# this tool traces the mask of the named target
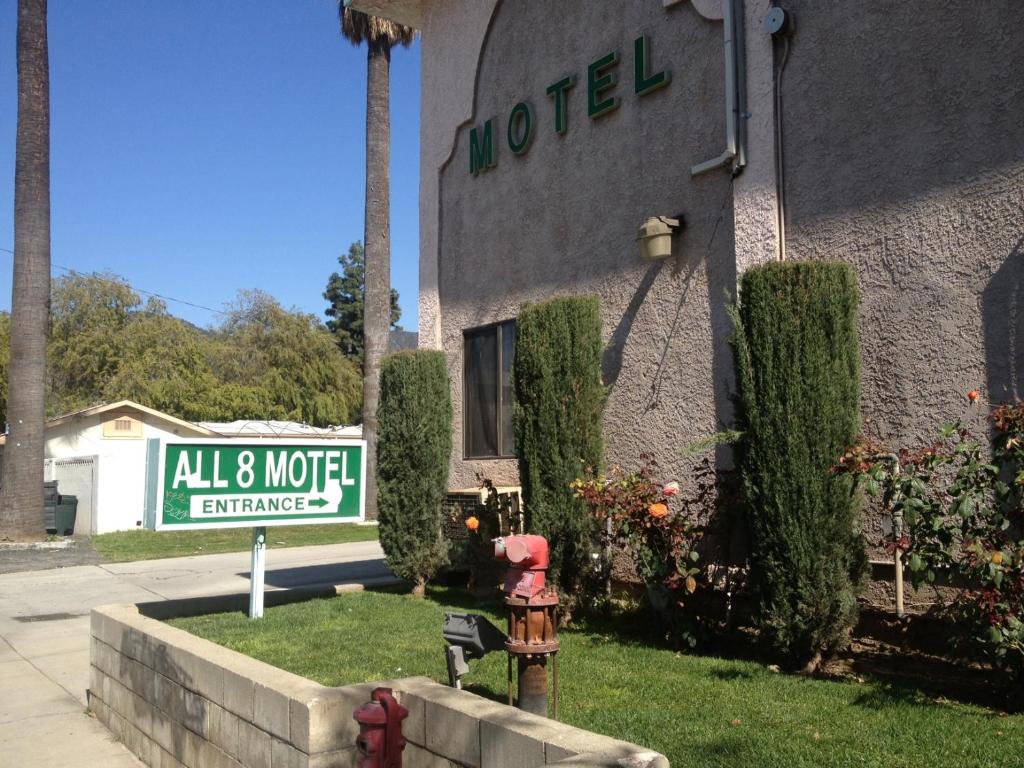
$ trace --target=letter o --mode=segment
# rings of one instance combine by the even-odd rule
[[[514,154],[521,155],[527,151],[532,141],[534,130],[533,108],[526,102],[519,102],[513,108],[510,114],[507,127],[507,137],[509,147]],[[516,135],[520,133],[518,141]]]

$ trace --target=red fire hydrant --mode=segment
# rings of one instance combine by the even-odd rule
[[[535,535],[516,535],[495,539],[495,558],[508,561],[511,565],[506,572],[504,590],[507,595],[512,595],[528,599],[544,591],[545,583],[545,573],[549,565],[548,543],[544,537]]]
[[[392,694],[392,689],[380,686],[371,693],[371,701],[358,708],[352,716],[359,723],[360,731],[356,741],[358,755],[357,768],[402,768],[402,755],[406,742],[402,735],[402,722],[409,714],[408,710],[399,704]]]
[[[556,719],[558,710],[557,623],[558,595],[556,589],[545,584],[545,573],[549,564],[548,543],[544,537],[533,535],[518,535],[495,539],[495,558],[511,563],[506,573],[504,588],[509,614],[507,649],[509,653],[509,703],[512,704],[512,658],[516,658],[518,669],[518,706],[527,711],[544,716],[548,716],[547,675],[547,660],[551,657],[553,677],[553,714]]]

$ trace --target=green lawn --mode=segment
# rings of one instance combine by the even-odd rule
[[[250,550],[252,534],[250,528],[181,531],[163,531],[133,530],[94,535],[91,540],[96,551],[107,560],[121,562],[241,551]],[[378,530],[376,525],[331,524],[327,525],[274,526],[267,528],[268,547],[275,548],[377,540]]]
[[[868,683],[820,681],[775,673],[755,663],[681,654],[653,645],[637,636],[635,623],[623,622],[630,632],[612,634],[594,625],[561,634],[561,717],[568,723],[654,748],[667,755],[675,768],[775,768],[856,766],[942,768],[1024,766],[1024,716],[1006,716],[974,706],[933,701],[914,691]],[[366,592],[272,608],[256,623],[237,613],[174,620],[174,625],[329,686],[417,675],[447,682],[440,632],[444,605],[468,605],[462,592],[433,590],[427,600],[386,592]],[[504,655],[496,653],[473,663],[465,682],[470,690],[500,699],[506,689]],[[501,616],[477,609],[501,627]]]

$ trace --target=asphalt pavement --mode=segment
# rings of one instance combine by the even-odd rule
[[[0,574],[0,765],[54,768],[92,766],[116,768],[142,765],[86,711],[86,690],[89,678],[89,611],[95,606],[112,603],[132,603],[248,592],[249,552],[124,563],[86,565]],[[375,541],[267,550],[266,591],[319,585],[355,583],[376,584],[390,579],[379,544]]]
[[[0,543],[0,574],[34,570],[43,570],[83,565],[101,564],[104,558],[94,550],[88,536],[76,536],[60,542],[61,546],[47,546],[24,548]]]

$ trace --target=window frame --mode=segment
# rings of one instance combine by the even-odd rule
[[[462,332],[462,350],[463,364],[462,387],[462,458],[466,461],[506,460],[518,458],[514,452],[507,455],[500,453],[504,435],[502,429],[502,377],[504,373],[502,334],[502,327],[510,324],[517,326],[516,317],[469,328],[464,328]],[[496,380],[496,418],[495,431],[498,454],[490,455],[471,455],[468,449],[469,399],[469,359],[467,353],[468,338],[492,329],[496,337],[496,359],[497,365]],[[518,328],[515,333],[518,337]]]

